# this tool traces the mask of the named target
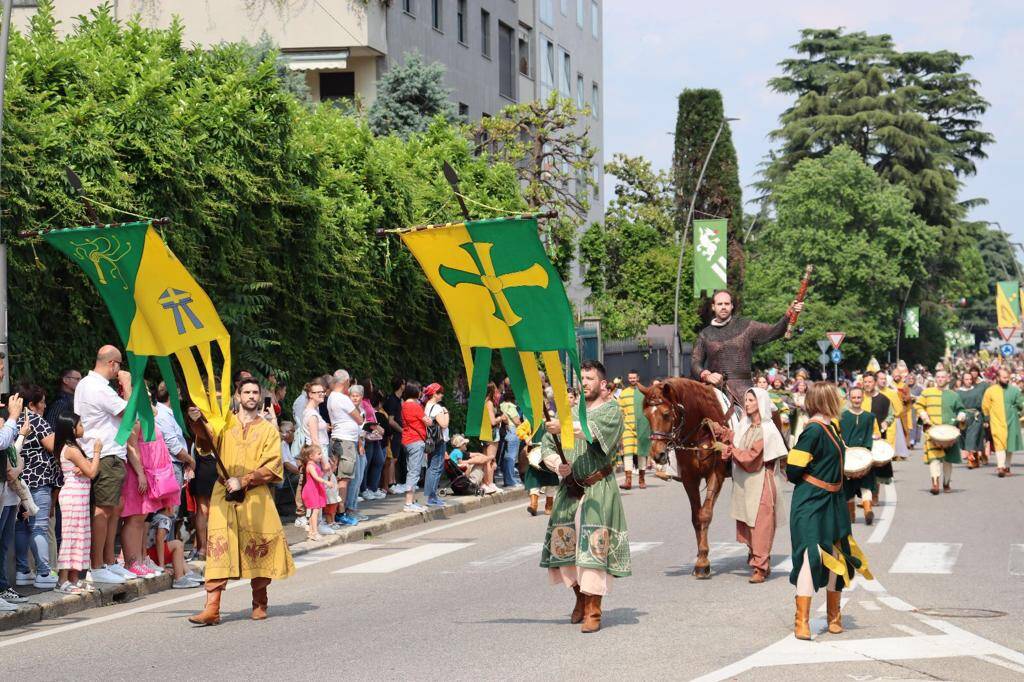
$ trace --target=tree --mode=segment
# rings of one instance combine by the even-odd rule
[[[591,194],[595,187],[593,160],[596,151],[589,139],[589,127],[580,123],[589,113],[589,109],[578,109],[570,100],[553,93],[547,101],[535,101],[507,106],[494,117],[484,117],[469,130],[477,142],[477,151],[493,162],[508,165],[515,169],[521,184],[523,197],[532,211],[550,210],[557,213],[559,217],[544,222],[541,231],[550,259],[565,280],[575,255],[576,233],[587,219]]]
[[[368,111],[368,119],[371,130],[378,135],[394,134],[404,138],[415,132],[424,132],[437,115],[452,123],[458,121],[458,114],[450,98],[451,90],[444,85],[445,66],[437,61],[428,65],[417,52],[404,54],[402,64],[393,66],[378,82],[376,99]]]
[[[1019,266],[1013,248],[1004,233],[983,223],[975,224],[980,237],[977,245],[986,280],[984,292],[969,299],[963,317],[963,325],[973,332],[978,340],[983,341],[987,340],[997,327],[995,303],[997,281],[1019,280]]]
[[[766,320],[782,314],[791,300],[806,263],[816,266],[805,312],[799,321],[807,329],[788,346],[798,362],[815,364],[819,351],[815,342],[834,328],[848,333],[843,352],[856,364],[889,347],[895,339],[896,320],[908,290],[928,278],[927,262],[937,248],[936,231],[912,212],[912,204],[903,189],[883,181],[855,152],[844,144],[822,158],[802,160],[775,190],[778,224],[753,243],[746,294],[764,307]],[[761,360],[778,359],[778,349],[770,347],[759,355]]]
[[[738,293],[742,289],[744,274],[744,255],[741,243],[744,216],[736,153],[731,138],[730,126],[726,122],[710,158],[702,185],[698,190],[696,185],[709,150],[725,114],[721,93],[712,89],[688,89],[679,94],[672,173],[676,200],[675,209],[678,234],[683,234],[691,200],[696,190],[697,198],[693,219],[725,218],[729,221],[728,232],[727,277],[729,285]]]

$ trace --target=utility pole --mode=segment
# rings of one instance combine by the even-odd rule
[[[5,393],[9,391],[11,369],[8,345],[8,268],[7,245],[0,228],[0,357],[6,358],[7,369],[0,384],[0,391]],[[0,28],[0,166],[2,166],[2,139],[3,129],[4,99],[10,27],[13,0],[3,0],[2,28]],[[0,210],[0,220],[2,220],[2,210]]]
[[[682,239],[680,243],[680,251],[677,266],[677,277],[675,289],[674,320],[673,326],[674,334],[673,361],[673,371],[678,375],[680,368],[680,361],[679,316],[678,311],[683,258],[697,198],[709,161],[726,123],[730,121],[740,120],[736,118],[723,118],[721,122],[703,163],[697,182],[693,190]]]

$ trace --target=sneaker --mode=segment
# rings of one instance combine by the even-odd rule
[[[499,490],[496,485],[492,484],[484,487],[485,494],[495,494],[499,492]]]
[[[75,595],[83,593],[83,590],[69,581],[64,581],[60,586],[55,588],[56,591],[62,594]]]
[[[122,584],[126,582],[125,578],[109,569],[109,567],[105,566],[99,569],[93,569],[88,572],[86,579],[88,582],[95,583]]]
[[[149,569],[149,571],[157,575],[161,575],[164,571],[164,569],[158,566],[151,558],[147,556],[142,563],[145,568]]]
[[[33,586],[38,589],[52,589],[56,587],[58,583],[58,578],[56,572],[51,571],[47,574],[37,576],[33,582]]]
[[[23,603],[28,601],[27,597],[22,596],[12,588],[9,588],[0,594],[0,598],[12,604]]]
[[[389,494],[402,494],[406,492],[406,486],[402,484],[393,484],[389,489]]]
[[[371,490],[364,491],[361,496],[365,500],[371,500],[369,501],[375,500],[379,498],[376,492]]]
[[[318,533],[321,535],[334,535],[335,531],[328,524],[324,523],[320,523],[318,526]]]
[[[342,524],[338,523],[332,523],[331,525],[330,523],[330,527],[337,535],[337,532],[343,529],[343,528]]]
[[[16,572],[16,586],[29,586],[33,584],[36,578],[36,574],[32,571],[27,572],[29,573]]]
[[[350,514],[359,521],[365,521],[369,520],[369,516],[366,515],[358,512],[354,512],[356,513]]]
[[[308,518],[304,517],[299,517],[295,519],[294,524],[296,527],[303,528],[308,528]]]
[[[414,503],[405,504],[402,511],[408,512],[412,512],[419,513],[426,512],[427,508],[417,503],[413,502]]]
[[[125,569],[128,572],[139,578],[148,579],[155,576],[144,566],[138,560],[129,564]]]
[[[80,579],[75,585],[84,592],[90,593],[98,591],[92,585],[84,580]]]
[[[0,599],[0,612],[12,612],[17,610],[19,608],[14,604],[10,603],[1,598]]]
[[[204,582],[204,577],[200,574],[194,571],[195,570],[191,570],[183,576],[189,579],[200,583]]]
[[[366,497],[365,499],[362,495],[357,495],[357,502],[362,502],[366,501]]]
[[[429,500],[425,503],[429,507],[434,507],[443,508],[448,506],[443,500],[437,499]]]
[[[107,570],[116,575],[120,576],[126,580],[136,580],[140,578],[140,576],[130,571],[122,565],[116,562],[106,566]]]
[[[383,489],[379,489],[376,491],[378,499],[383,499],[387,497],[388,493],[388,491]]]
[[[347,514],[345,514],[340,517],[339,523],[344,526],[355,526],[359,524],[359,520]]]
[[[186,575],[173,581],[172,585],[172,589],[193,589],[203,584],[190,578]]]

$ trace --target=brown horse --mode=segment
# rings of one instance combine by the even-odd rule
[[[675,377],[641,389],[645,396],[643,406],[652,431],[649,456],[659,463],[668,463],[668,450],[674,450],[677,457],[678,479],[682,482],[689,498],[692,522],[697,539],[698,553],[693,573],[699,579],[711,578],[708,539],[708,529],[712,520],[714,506],[727,474],[727,464],[714,447],[715,439],[711,424],[725,425],[726,419],[714,389],[702,383],[690,379]],[[700,482],[706,480],[706,493],[703,503],[700,498]]]

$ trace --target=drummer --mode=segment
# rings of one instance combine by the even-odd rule
[[[876,382],[876,375],[868,370],[861,378],[861,384],[864,390],[863,409],[867,412],[874,414],[877,426],[882,438],[888,442],[887,433],[895,418],[893,414],[891,402],[887,396],[878,389]],[[891,483],[893,476],[893,467],[891,461],[883,466],[877,467],[871,472],[876,482],[874,493],[877,497],[878,485]]]
[[[864,389],[855,385],[848,392],[849,407],[841,415],[839,424],[842,437],[848,448],[847,452],[849,457],[849,448],[861,448],[871,451],[874,440],[882,438],[874,414],[863,409]],[[856,516],[855,497],[860,497],[865,519],[865,523],[869,526],[873,524],[874,516],[872,505],[878,486],[873,466],[864,475],[856,478],[848,477],[844,479],[844,488],[851,524],[855,522]]]
[[[924,389],[914,405],[925,426],[925,450],[924,461],[929,465],[931,481],[931,494],[939,495],[939,481],[941,475],[943,492],[950,492],[952,464],[962,462],[959,444],[955,441],[948,447],[942,448],[935,445],[929,432],[931,427],[942,425],[956,425],[966,419],[965,408],[959,395],[948,388],[950,377],[948,370],[940,369],[935,372],[935,386]]]

